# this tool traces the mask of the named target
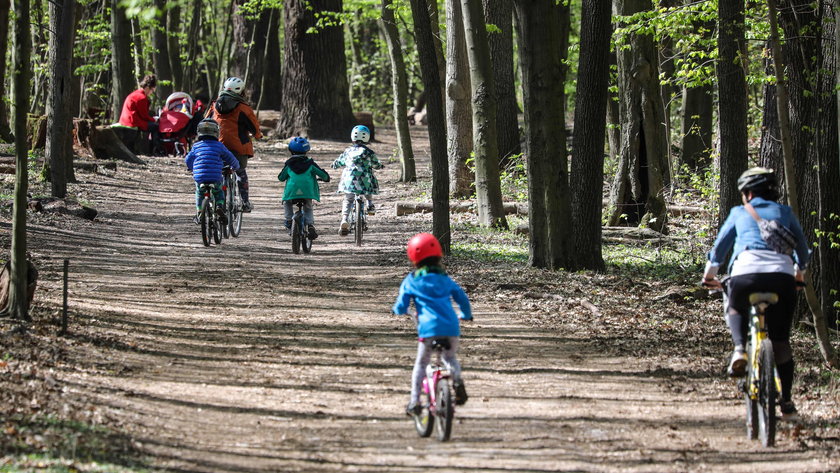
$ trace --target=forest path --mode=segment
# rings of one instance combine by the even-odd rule
[[[393,217],[393,202],[418,196],[418,187],[397,183],[399,163],[393,161],[379,174],[383,192],[361,249],[335,233],[341,197],[334,193],[340,171],[330,171],[334,181],[322,186],[323,200],[316,208],[316,225],[320,233],[311,255],[293,255],[288,235],[281,234],[278,173],[287,154],[270,144],[260,144],[258,157],[249,164],[254,212],[245,216],[241,237],[204,249],[198,227],[192,223],[192,180],[178,159],[151,158],[148,168],[123,166],[113,175],[82,176],[81,192],[100,210],[99,221],[70,230],[32,225],[30,245],[45,264],[46,297],[59,301],[57,270],[63,257],[71,258],[71,306],[75,321],[113,343],[80,343],[74,354],[81,364],[103,368],[58,375],[72,395],[94,399],[104,417],[133,437],[155,470],[208,472],[331,471],[395,472],[402,471],[620,471],[831,471],[840,465],[821,451],[808,451],[786,437],[777,448],[765,450],[743,438],[741,402],[671,389],[666,381],[628,359],[610,357],[577,340],[527,325],[489,298],[473,298],[475,322],[465,325],[460,357],[471,398],[458,412],[450,443],[418,438],[404,412],[415,348],[412,323],[389,314],[399,283],[408,270],[403,244],[413,233],[430,228],[419,220]],[[345,145],[317,141],[312,155],[325,169]],[[414,129],[421,178],[428,178],[428,152],[422,129]],[[382,142],[372,145],[384,158],[396,144],[392,130],[382,129]]]

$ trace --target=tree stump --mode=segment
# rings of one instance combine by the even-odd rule
[[[27,140],[29,143],[30,149],[45,149],[46,138],[47,120],[45,115],[28,115],[27,120]]]
[[[124,142],[114,131],[120,128],[113,128],[106,126],[97,126],[93,121],[85,119],[76,119],[74,123],[74,147],[77,148],[78,154],[101,159],[115,159],[137,164],[146,164],[143,160],[138,157],[132,149],[128,148]],[[139,131],[127,129],[136,133],[139,138]]]
[[[11,278],[11,262],[6,262],[0,274],[0,316],[8,316],[9,295]],[[28,277],[27,298],[27,306],[31,305],[37,285],[38,273],[37,269],[31,261],[27,259],[28,269],[27,273]]]

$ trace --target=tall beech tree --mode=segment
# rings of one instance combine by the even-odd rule
[[[28,152],[29,148],[26,134],[27,108],[24,104],[28,104],[30,100],[30,91],[32,43],[30,32],[30,0],[14,0],[14,55],[12,79],[14,83],[14,100],[17,105],[14,110],[15,160],[16,169],[13,212],[12,219],[12,236],[10,256],[11,275],[10,279],[8,313],[12,318],[22,322],[30,321],[27,292],[28,283],[27,237]]]
[[[131,55],[131,24],[126,17],[125,8],[120,5],[120,0],[109,0],[111,13],[111,54],[112,89],[111,102],[112,119],[116,122],[119,118],[124,99],[135,89],[138,79],[134,77],[134,66]]]
[[[392,88],[394,96],[393,105],[393,117],[397,134],[401,167],[400,182],[416,182],[416,170],[407,115],[408,91],[408,82],[399,31],[395,19],[392,0],[382,0],[382,12],[380,24],[386,40],[391,66],[391,72]]]
[[[236,53],[231,56],[231,62],[230,75],[242,78],[246,81],[245,95],[251,104],[256,104],[262,100],[262,92],[263,78],[269,63],[279,64],[278,58],[268,57],[267,53],[270,46],[269,39],[272,34],[277,35],[276,20],[274,30],[270,29],[272,20],[277,15],[273,9],[262,9],[255,13],[242,7],[248,0],[236,0],[234,8],[233,23],[233,48]],[[269,89],[272,84],[268,81]]]
[[[611,5],[603,0],[583,0],[580,34],[580,46],[574,118],[574,131],[572,153],[572,176],[571,183],[572,217],[574,225],[574,247],[572,268],[602,271],[605,267],[602,254],[601,236],[603,172],[606,123],[606,109],[609,97],[608,87],[611,26]]]
[[[9,123],[8,109],[5,102],[2,98],[5,97],[6,69],[4,60],[0,66],[0,140],[9,142],[13,140],[13,137]],[[0,0],[0,57],[5,58],[8,47],[10,0]]]
[[[423,85],[425,89],[427,102],[428,131],[430,144],[432,172],[433,234],[439,239],[445,254],[449,254],[451,245],[449,202],[449,180],[446,141],[445,115],[439,66],[433,33],[429,3],[425,0],[410,0],[414,26],[415,39],[421,71]]]
[[[526,130],[529,210],[529,265],[555,269],[570,267],[572,260],[572,233],[567,151],[565,138],[564,101],[561,56],[560,49],[562,42],[558,25],[560,9],[555,3],[542,0],[516,0],[514,4],[518,20],[519,53],[521,65]]]
[[[666,185],[669,166],[668,159],[668,141],[664,107],[662,102],[658,68],[658,52],[651,32],[644,30],[630,32],[628,39],[629,48],[623,48],[617,53],[618,67],[619,103],[621,127],[619,167],[611,190],[609,224],[616,225],[624,221],[631,224],[640,223],[663,233],[667,232],[666,220],[667,214],[663,193]],[[653,5],[650,0],[615,0],[616,11],[623,16],[629,16],[651,10]]]
[[[282,76],[282,100],[277,130],[283,136],[303,135],[312,138],[325,138],[346,139],[354,121],[350,104],[343,30],[340,24],[318,24],[316,15],[339,14],[342,10],[342,0],[287,0],[284,5],[285,27],[285,59]],[[311,27],[317,29],[317,33],[307,33]]]
[[[469,64],[461,4],[459,0],[446,0],[447,41],[446,82],[447,147],[449,160],[450,188],[451,194],[459,199],[469,197],[473,191],[474,175],[467,163],[473,150],[472,105]]]
[[[155,0],[155,5],[158,11],[152,30],[152,41],[154,49],[153,55],[155,72],[158,80],[156,95],[160,97],[164,100],[172,93],[173,89],[172,85],[173,77],[170,61],[169,44],[167,29],[167,0]]]
[[[473,134],[473,147],[475,158],[475,182],[479,223],[485,226],[507,228],[507,223],[503,208],[499,170],[496,118],[495,85],[491,62],[486,28],[481,0],[461,0],[470,68],[470,79],[472,90]]]
[[[76,0],[55,0],[49,4],[50,34],[49,47],[49,85],[47,105],[47,137],[45,149],[46,160],[49,164],[52,196],[62,198],[67,195],[67,183],[75,180],[73,169],[73,148],[72,103],[69,98],[74,95],[72,91],[72,58],[75,33]]]
[[[747,167],[747,126],[748,122],[747,111],[748,101],[744,60],[746,56],[744,4],[744,0],[731,0],[718,3],[718,60],[716,64],[716,72],[718,81],[719,107],[718,121],[719,125],[720,156],[719,160],[720,174],[720,203],[719,222],[723,222],[733,206],[740,205],[741,199],[737,187],[737,179]]]
[[[506,164],[511,156],[521,153],[518,113],[519,109],[515,91],[515,80],[513,50],[513,28],[512,24],[513,10],[513,5],[512,1],[483,0],[485,22],[496,27],[498,31],[488,34],[488,41],[495,85],[494,94],[497,107],[497,138],[499,152],[502,164]]]

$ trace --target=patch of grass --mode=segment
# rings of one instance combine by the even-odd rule
[[[75,473],[79,472],[104,473],[140,473],[150,471],[144,468],[139,469],[117,465],[112,463],[82,462],[60,458],[55,458],[47,455],[33,454],[16,457],[12,456],[0,458],[0,473],[25,472],[35,471],[53,473]]]
[[[635,246],[620,244],[605,244],[603,248],[603,256],[608,269],[612,272],[639,275],[659,280],[666,280],[683,281],[699,274],[703,266],[702,254],[695,254],[659,245],[648,244],[641,246]]]

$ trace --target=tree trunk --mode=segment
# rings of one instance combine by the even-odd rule
[[[711,163],[712,135],[714,110],[713,89],[712,85],[702,85],[704,86],[688,87],[684,88],[681,114],[682,118],[681,131],[681,152],[680,167],[685,166],[691,171],[707,169]]]
[[[610,91],[608,98],[607,113],[608,127],[607,132],[609,147],[609,154],[611,162],[618,162],[620,154],[621,143],[620,126],[619,98],[617,92]],[[610,68],[617,68],[617,57],[615,51],[610,51]],[[617,91],[617,82],[615,85]]]
[[[30,0],[14,0],[15,19],[14,24],[14,51],[13,72],[15,109],[14,126],[16,157],[16,172],[10,256],[11,266],[11,276],[9,294],[9,313],[12,318],[25,323],[30,320],[27,294],[28,280],[27,241],[27,218],[26,214],[28,185],[28,147],[26,129],[27,109],[25,105],[29,103],[31,70],[32,40],[30,34]]]
[[[268,25],[265,32],[266,36],[266,45],[263,70],[260,91],[260,108],[268,110],[276,110],[280,108],[282,95],[281,94],[282,88],[279,79],[282,73],[282,53],[279,40],[280,36],[278,31],[281,25],[281,10],[277,8],[273,8],[268,11]]]
[[[167,35],[168,43],[167,47],[169,64],[173,82],[172,90],[187,91],[192,94],[191,89],[185,87],[184,80],[184,70],[181,55],[181,44],[179,40],[179,34],[186,33],[183,29],[181,22],[182,17],[181,12],[181,5],[176,2],[171,2],[166,19],[167,30],[170,34]]]
[[[497,132],[499,153],[502,167],[510,163],[510,157],[521,153],[521,146],[518,119],[518,107],[515,88],[515,75],[513,65],[513,33],[512,28],[513,6],[510,1],[483,0],[486,23],[495,25],[500,31],[488,35],[491,61],[493,68],[495,87],[495,98],[497,105]]]
[[[603,171],[606,127],[606,109],[608,105],[609,61],[611,33],[611,8],[609,2],[594,0],[583,0],[580,45],[572,153],[572,178],[570,182],[574,236],[573,262],[570,269],[586,269],[600,271],[605,269],[601,245]]]
[[[415,39],[423,84],[427,97],[428,134],[429,133],[432,168],[432,198],[434,206],[433,219],[433,233],[439,240],[445,254],[449,254],[451,245],[449,210],[449,180],[446,141],[445,115],[439,68],[428,4],[427,0],[410,0],[414,24]]]
[[[63,198],[67,195],[67,183],[74,181],[73,168],[72,125],[71,102],[68,98],[72,96],[72,57],[75,28],[75,0],[57,0],[49,5],[50,30],[49,53],[49,64],[50,78],[47,111],[47,137],[45,149],[45,159],[49,164],[52,197]]]
[[[241,9],[248,0],[237,0],[235,4],[235,13],[233,17],[233,45],[234,53],[231,58],[231,75],[242,78],[246,82],[244,95],[250,103],[255,104],[261,100],[261,88],[264,71],[264,60],[266,52],[271,10],[262,10],[256,18]]]
[[[5,97],[6,69],[4,60],[0,66],[0,140],[10,142],[14,139],[10,128],[8,112],[5,100],[1,99]],[[5,58],[8,48],[10,0],[0,0],[0,57]]]
[[[120,117],[123,101],[135,89],[136,83],[133,72],[133,63],[131,57],[131,26],[126,17],[124,7],[120,6],[120,0],[110,0],[111,12],[111,45],[112,57],[111,66],[113,87],[112,104],[112,120],[117,121]]]
[[[316,13],[342,12],[342,0],[287,0],[284,5],[285,23],[285,60],[282,78],[283,99],[277,129],[281,136],[300,135],[318,139],[329,138],[346,140],[347,134],[354,122],[349,96],[343,28],[339,25],[324,26],[316,34],[308,34],[306,30],[317,26]]]
[[[427,0],[430,19],[430,24],[432,32],[434,48],[437,60],[439,77],[441,86],[440,88],[442,96],[442,103],[444,107],[444,113],[446,103],[444,85],[446,82],[446,64],[440,30],[440,13],[438,7],[438,0]]]
[[[489,227],[507,228],[507,223],[502,207],[501,185],[499,171],[496,117],[495,87],[482,5],[480,0],[461,0],[470,68],[470,78],[472,90],[473,114],[473,134],[476,178],[475,182],[480,224]]]
[[[469,64],[461,5],[459,0],[446,0],[447,33],[446,94],[446,114],[450,184],[450,193],[457,198],[469,198],[473,191],[474,176],[467,163],[473,150],[472,108]]]
[[[400,182],[416,182],[415,162],[412,147],[409,126],[407,118],[408,87],[404,61],[399,33],[396,23],[391,0],[382,0],[382,18],[380,24],[385,36],[391,64],[392,87],[394,98],[393,112],[398,144],[401,167]]]
[[[519,45],[526,130],[529,207],[529,262],[532,266],[556,269],[569,266],[571,259],[571,216],[568,177],[568,164],[565,143],[564,101],[561,59],[561,35],[557,26],[559,7],[552,3],[539,0],[517,0],[514,5],[517,13]],[[551,207],[560,206],[559,212]],[[555,194],[556,198],[550,198],[550,194]]]
[[[779,123],[779,109],[777,101],[776,84],[764,83],[763,88],[763,103],[759,159],[759,165],[774,169],[780,183],[786,183],[784,169],[785,163],[782,149],[781,134]],[[769,76],[774,74],[772,59],[765,60],[765,73]],[[787,201],[786,185],[780,185],[780,202]],[[772,50],[772,44],[768,43],[767,49]]]
[[[822,59],[812,54],[798,56],[792,53],[791,58],[800,60],[793,63],[804,68],[796,73],[791,73],[791,78],[803,73],[813,89],[800,90],[789,96],[784,74],[777,22],[777,8],[774,0],[767,0],[768,7],[774,67],[776,73],[779,122],[787,178],[786,183],[789,203],[794,212],[802,215],[799,203],[799,188],[794,169],[794,150],[791,130],[792,122],[788,109],[788,101],[801,93],[808,105],[820,107],[825,106],[827,110],[817,109],[803,110],[817,120],[808,130],[802,129],[802,133],[813,139],[812,155],[805,158],[817,167],[817,205],[807,207],[817,209],[816,231],[819,245],[806,277],[806,298],[813,315],[815,329],[821,353],[831,367],[840,367],[840,362],[830,340],[826,316],[834,316],[833,299],[830,288],[836,288],[838,251],[832,249],[823,224],[827,223],[832,227],[837,226],[837,220],[827,220],[828,212],[834,212],[840,205],[840,194],[836,190],[836,180],[840,173],[837,133],[837,109],[835,105],[835,77],[828,77],[834,70],[834,54]],[[815,32],[824,30],[833,36],[833,10],[822,5],[815,11],[805,3],[793,6],[789,11],[798,23],[797,36],[791,37],[792,30],[785,28],[789,42],[803,41],[799,33],[804,25],[809,25]],[[812,41],[817,53],[825,47],[825,51],[832,51],[833,44],[816,35],[804,41]],[[806,200],[813,195],[813,190],[805,192]],[[837,231],[834,227],[827,231]]]
[[[166,18],[166,10],[167,0],[155,0],[155,6],[162,14],[155,19],[152,28],[152,41],[154,48],[153,56],[155,71],[158,80],[157,91],[157,96],[164,100],[173,92],[172,83],[173,77],[170,62],[170,56],[168,48],[169,39],[168,41]]]
[[[740,205],[741,199],[737,187],[737,179],[747,167],[747,125],[748,121],[747,112],[748,101],[744,66],[741,59],[746,57],[745,51],[744,0],[731,0],[718,3],[719,28],[717,71],[719,102],[720,168],[720,188],[719,223],[723,222],[733,206]]]
[[[609,225],[617,225],[625,217],[630,224],[640,223],[662,233],[667,233],[666,219],[667,213],[663,195],[668,167],[668,154],[664,112],[658,75],[658,53],[651,34],[632,34],[629,38],[630,48],[622,50],[617,56],[621,123],[621,155],[619,161],[619,171],[616,176],[611,194]],[[620,15],[631,15],[650,10],[652,6],[650,0],[615,0]]]

